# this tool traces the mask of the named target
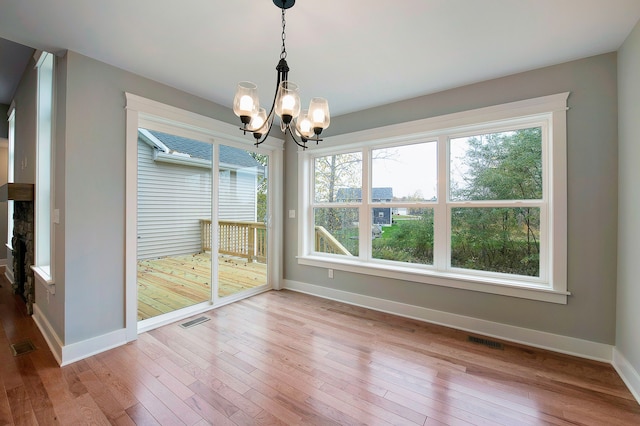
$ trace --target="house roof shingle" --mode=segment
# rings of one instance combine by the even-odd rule
[[[339,188],[337,194],[337,201],[354,200],[361,200],[362,196],[361,188]],[[372,201],[389,200],[393,199],[393,187],[378,187],[376,188],[372,188]]]
[[[195,140],[153,130],[148,130],[151,134],[171,150],[171,151],[188,155],[191,157],[211,161],[212,157],[212,151],[213,145]],[[224,145],[220,145],[220,162],[237,166],[246,167],[255,167],[259,169],[264,167],[252,157],[247,151],[240,149]]]

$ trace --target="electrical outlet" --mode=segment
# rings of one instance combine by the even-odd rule
[[[328,278],[333,279],[334,277],[334,270],[332,269],[328,269]]]

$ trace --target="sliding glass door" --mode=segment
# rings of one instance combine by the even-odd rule
[[[218,242],[217,299],[235,298],[249,292],[254,292],[268,286],[267,273],[268,258],[267,241],[268,203],[268,155],[258,153],[225,145],[219,145],[219,167],[217,212],[218,222]]]
[[[137,320],[152,322],[207,308],[214,304],[227,303],[268,288],[268,179],[269,155],[223,144],[210,143],[150,128],[138,128],[137,189]]]
[[[202,237],[204,227],[211,222],[213,144],[140,127],[138,134],[137,284],[138,296],[138,320],[144,320],[210,301],[212,297],[211,247],[207,246]]]

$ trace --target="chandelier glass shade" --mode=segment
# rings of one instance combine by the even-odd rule
[[[270,132],[276,115],[280,118],[280,126],[282,131],[289,134],[296,144],[306,150],[308,141],[322,141],[319,136],[323,130],[329,127],[330,121],[330,115],[327,99],[316,97],[311,99],[308,109],[301,110],[301,103],[298,85],[288,80],[289,67],[286,61],[287,54],[285,44],[285,10],[293,6],[296,0],[273,0],[274,4],[282,10],[282,45],[280,59],[276,68],[277,72],[277,79],[275,95],[269,112],[260,106],[257,87],[253,82],[243,81],[237,84],[233,105],[233,111],[240,118],[242,125],[241,129],[245,134],[250,131],[255,139],[255,144],[259,145],[266,139]]]

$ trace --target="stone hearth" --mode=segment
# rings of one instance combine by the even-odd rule
[[[33,305],[35,298],[35,280],[33,271],[31,267],[34,263],[34,185],[25,183],[8,183],[0,187],[0,202],[12,200],[14,204],[13,221],[14,227],[11,241],[13,260],[12,264],[14,279],[12,287],[13,292],[20,295],[25,302],[29,314],[33,314]]]
[[[32,315],[33,304],[35,299],[34,274],[30,266],[34,264],[34,205],[33,201],[14,201],[14,216],[13,214],[14,227],[12,241],[13,253],[13,266],[14,278],[13,289],[14,293],[19,294],[25,301],[28,313]]]

